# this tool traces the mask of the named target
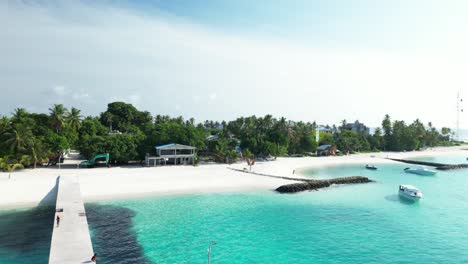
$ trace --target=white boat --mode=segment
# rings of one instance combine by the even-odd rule
[[[422,199],[423,195],[421,191],[417,188],[411,185],[400,185],[399,188],[399,195],[404,198],[415,201],[418,201],[421,197]]]
[[[404,170],[405,172],[410,173],[421,175],[432,175],[436,174],[436,171],[430,170],[422,166],[418,166],[420,167],[412,168],[405,168]]]
[[[366,169],[373,170],[377,170],[377,167],[373,166],[375,165],[370,165],[368,163],[365,167]]]

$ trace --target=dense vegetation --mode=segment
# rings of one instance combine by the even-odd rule
[[[408,125],[403,121],[396,120],[392,122],[389,116],[385,116],[381,128],[377,128],[374,134],[370,135],[345,129],[345,120],[339,128],[334,127],[334,133],[320,132],[320,139],[317,145],[315,132],[317,127],[315,123],[296,122],[281,118],[277,119],[269,115],[262,117],[242,117],[229,122],[206,121],[197,125],[193,119],[185,120],[181,117],[174,118],[158,115],[154,117],[147,111],[140,111],[130,104],[119,102],[109,103],[107,110],[96,117],[91,116],[84,118],[76,107],[69,110],[59,103],[48,110],[50,114],[30,113],[22,108],[16,108],[10,117],[0,117],[0,168],[8,170],[23,166],[30,167],[45,163],[59,151],[75,148],[87,159],[99,153],[110,153],[111,161],[115,163],[123,163],[143,160],[146,154],[154,154],[154,146],[173,142],[197,147],[199,156],[222,162],[231,162],[243,154],[247,156],[262,156],[313,155],[318,145],[325,144],[335,145],[343,152],[371,151],[388,150],[393,151],[412,150],[441,145],[449,145],[451,132],[449,128],[442,128],[439,133],[430,123],[426,126],[418,120]]]

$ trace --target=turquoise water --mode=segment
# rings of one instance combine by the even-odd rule
[[[86,205],[93,241],[100,263],[207,263],[206,250],[210,241],[217,241],[212,250],[212,263],[372,263],[468,263],[468,174],[468,170],[441,171],[435,176],[419,176],[402,172],[407,164],[378,165],[378,171],[365,170],[362,166],[349,166],[331,167],[303,171],[311,177],[319,178],[361,175],[375,179],[376,183],[332,187],[324,190],[291,194],[280,194],[270,191],[247,193],[193,195],[99,202]],[[411,184],[420,188],[425,196],[419,203],[408,203],[397,196],[399,184]],[[2,252],[13,250],[0,242],[0,263],[47,263],[43,262],[25,262],[16,254],[17,261],[4,262],[5,256]],[[452,161],[462,158],[453,156]]]

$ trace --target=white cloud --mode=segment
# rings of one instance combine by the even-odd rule
[[[386,112],[396,118],[411,120],[418,117],[426,121],[432,120],[436,125],[454,125],[454,107],[456,92],[468,86],[464,71],[467,67],[467,53],[462,48],[440,53],[425,51],[413,53],[317,47],[280,40],[255,38],[216,32],[177,18],[143,16],[137,13],[118,8],[85,5],[78,2],[70,2],[59,6],[35,6],[19,3],[10,4],[0,3],[0,71],[0,86],[5,95],[0,98],[0,112],[9,113],[18,105],[33,105],[35,109],[46,109],[57,100],[75,104],[86,114],[96,114],[105,110],[106,104],[112,101],[127,101],[153,113],[192,116],[199,120],[212,119],[231,119],[240,115],[261,115],[269,113],[280,116],[324,123],[336,123],[345,118],[349,120],[357,119],[377,126]],[[53,87],[54,98],[38,92]],[[208,96],[210,104],[197,104],[203,94]],[[54,86],[52,82],[61,82],[63,86]],[[86,91],[77,89],[70,87],[86,87]]]
[[[66,91],[65,87],[61,86],[54,86],[53,89],[54,94],[59,96],[63,96],[64,95]]]

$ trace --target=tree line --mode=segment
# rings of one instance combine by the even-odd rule
[[[15,109],[10,117],[2,116],[0,120],[0,169],[9,169],[14,166],[35,167],[46,163],[59,151],[76,148],[86,159],[100,153],[110,153],[112,163],[126,163],[130,161],[142,161],[146,155],[155,153],[154,147],[161,144],[176,143],[197,147],[199,158],[209,158],[219,162],[231,162],[242,156],[264,156],[313,155],[319,145],[325,144],[336,145],[342,153],[385,150],[390,151],[407,151],[436,146],[454,144],[450,140],[451,130],[443,127],[440,132],[429,122],[426,127],[418,118],[411,125],[399,120],[392,121],[387,114],[383,120],[381,128],[377,128],[373,134],[359,133],[345,128],[346,121],[339,127],[332,126],[335,133],[319,132],[319,142],[316,142],[317,123],[313,122],[297,122],[283,118],[275,118],[270,115],[262,117],[241,117],[229,122],[207,121],[197,124],[193,118],[185,120],[181,117],[172,117],[164,115],[152,116],[149,112],[136,109],[133,105],[122,102],[109,103],[106,111],[97,116],[82,117],[80,109],[75,108],[67,109],[63,104],[56,104],[49,109],[49,113],[31,113],[22,108]]]

